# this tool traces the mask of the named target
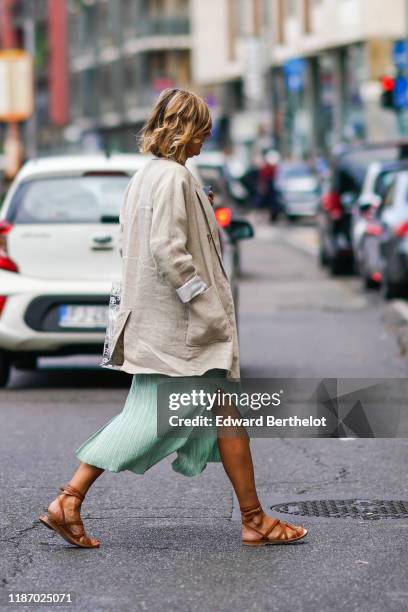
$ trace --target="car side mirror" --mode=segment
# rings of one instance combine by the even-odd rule
[[[232,241],[237,241],[239,240],[252,238],[254,236],[254,232],[252,224],[245,220],[241,219],[232,219],[227,229],[229,235]]]

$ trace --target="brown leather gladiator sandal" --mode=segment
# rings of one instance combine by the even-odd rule
[[[262,505],[258,504],[249,507],[241,508],[242,523],[248,528],[257,533],[260,537],[254,540],[242,539],[242,544],[249,546],[262,546],[270,544],[290,544],[298,541],[304,538],[308,532],[303,526],[296,526],[286,521],[282,521],[278,519],[274,519],[272,524],[264,533],[260,531],[255,527],[249,524],[250,520],[256,515],[263,513]],[[299,536],[289,537],[287,531],[288,527],[295,530],[303,529],[304,533]],[[276,538],[268,537],[271,533],[279,524],[281,530],[280,537]]]
[[[59,504],[62,517],[62,522],[59,516],[50,511],[45,515],[41,515],[39,519],[44,525],[56,532],[69,543],[82,548],[98,548],[101,544],[93,544],[88,536],[86,535],[82,520],[68,521],[65,520],[65,514],[61,499],[62,493],[57,497]],[[84,495],[69,484],[59,488],[63,494],[76,497],[82,501],[84,500]],[[78,533],[74,533],[67,528],[71,525],[82,525],[82,530]]]

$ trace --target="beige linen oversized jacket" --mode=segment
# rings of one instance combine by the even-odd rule
[[[120,308],[114,330],[109,361],[104,364],[128,373],[158,373],[170,376],[193,376],[200,375],[213,368],[227,369],[227,380],[240,380],[239,350],[234,306],[230,284],[222,260],[217,223],[212,206],[198,181],[184,165],[172,160],[161,158],[153,158],[130,179],[120,211],[122,273],[122,292]]]

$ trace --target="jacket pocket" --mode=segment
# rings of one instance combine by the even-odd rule
[[[215,286],[211,285],[210,287],[186,304],[187,308],[188,318],[186,340],[186,344],[190,346],[201,346],[216,342],[229,341],[231,338],[231,327]]]
[[[118,313],[112,337],[109,342],[107,347],[108,359],[104,363],[104,365],[122,365],[124,360],[124,350],[123,333],[127,322],[132,311],[131,309],[125,309]]]

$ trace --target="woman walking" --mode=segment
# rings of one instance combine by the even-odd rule
[[[100,541],[87,535],[80,516],[81,505],[91,485],[106,470],[116,472],[128,470],[141,475],[159,461],[174,452],[178,454],[172,465],[174,470],[186,476],[201,474],[209,461],[221,461],[238,498],[242,515],[242,543],[254,546],[295,542],[305,537],[307,530],[269,516],[263,512],[256,490],[249,440],[245,430],[238,435],[190,436],[183,438],[157,435],[157,385],[171,377],[193,377],[199,384],[215,378],[224,387],[240,379],[239,354],[234,305],[227,275],[223,267],[216,219],[212,208],[213,194],[207,196],[185,164],[188,158],[199,154],[204,140],[210,135],[212,126],[210,112],[204,101],[193,93],[178,89],[166,89],[160,96],[142,132],[141,149],[153,157],[130,179],[120,212],[122,271],[122,290],[120,311],[116,322],[108,364],[134,376],[123,410],[96,432],[75,451],[81,463],[69,482],[49,505],[47,514],[41,516],[40,521],[74,545],[87,548],[100,547]],[[234,405],[226,410],[235,411]]]

